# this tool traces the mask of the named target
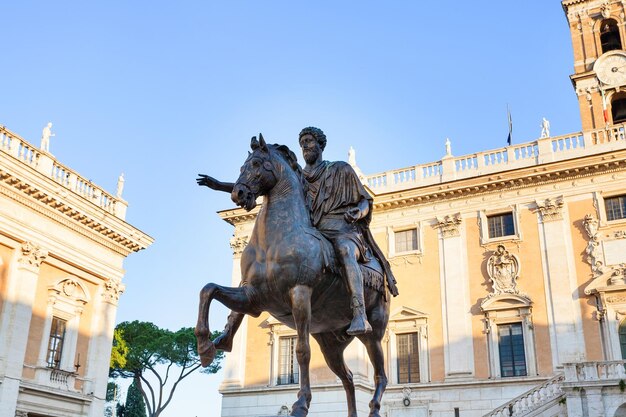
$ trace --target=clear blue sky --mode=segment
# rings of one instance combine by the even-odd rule
[[[51,120],[54,134],[49,150],[62,162],[113,193],[119,172],[126,173],[125,199],[129,202],[127,221],[157,239],[148,250],[130,256],[125,263],[127,291],[120,300],[118,321],[139,319],[172,329],[195,325],[198,290],[208,281],[229,284],[231,271],[230,228],[214,212],[233,206],[228,197],[196,186],[196,173],[208,173],[225,180],[235,180],[252,136],[261,132],[269,142],[285,143],[297,152],[297,132],[306,125],[320,126],[328,135],[326,159],[346,159],[350,144],[356,148],[358,165],[367,174],[438,160],[445,154],[444,139],[449,136],[455,156],[505,146],[508,130],[506,114],[507,103],[512,112],[514,144],[538,138],[542,116],[550,119],[552,136],[580,130],[579,108],[569,77],[574,68],[568,23],[558,0],[492,1],[449,1],[446,8],[432,1],[301,1],[174,2],[170,1],[46,2],[19,1],[3,3],[0,122],[38,146],[43,126]],[[165,417],[219,415],[218,376],[200,376],[183,384]],[[225,312],[217,311],[213,325],[221,329]]]

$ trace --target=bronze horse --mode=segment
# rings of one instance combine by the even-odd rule
[[[257,317],[265,310],[281,322],[297,331],[296,355],[300,368],[300,389],[290,415],[301,417],[307,416],[311,398],[309,371],[310,355],[309,334],[318,342],[328,366],[341,380],[347,396],[348,417],[357,417],[355,391],[351,372],[346,365],[343,355],[345,349],[353,338],[345,332],[352,319],[349,294],[343,279],[329,263],[328,258],[334,256],[331,244],[312,226],[301,182],[301,170],[293,153],[285,145],[267,145],[261,136],[259,141],[252,137],[251,146],[252,151],[241,168],[241,174],[233,187],[231,197],[236,204],[249,211],[255,207],[257,196],[264,196],[263,205],[258,214],[252,234],[241,258],[242,286],[235,288],[209,283],[200,292],[199,314],[196,329],[198,348],[203,366],[208,366],[214,358],[216,347],[210,339],[208,316],[211,302],[214,298],[235,312]],[[365,297],[366,312],[373,331],[356,337],[365,345],[375,372],[375,393],[369,404],[371,417],[379,417],[381,399],[387,383],[381,342],[389,319],[389,301],[384,284],[376,286],[370,282],[366,284]],[[233,334],[222,335],[231,341]]]

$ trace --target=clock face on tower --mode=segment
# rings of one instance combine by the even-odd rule
[[[598,78],[603,84],[611,86],[626,85],[626,54],[622,51],[611,51],[598,58],[594,65],[594,70]]]

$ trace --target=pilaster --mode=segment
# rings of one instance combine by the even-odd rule
[[[104,410],[104,400],[106,396],[107,379],[100,377],[108,373],[111,350],[111,343],[115,326],[115,320],[119,298],[125,288],[121,282],[115,279],[107,279],[100,288],[99,295],[95,300],[94,315],[95,319],[93,323],[91,343],[87,361],[85,379],[90,382],[85,384],[84,393],[93,397],[88,417],[102,417]]]
[[[248,325],[248,317],[245,316],[233,340],[232,350],[230,354],[226,355],[224,361],[224,379],[221,384],[220,389],[243,387],[245,375],[246,353],[246,345]],[[230,245],[233,252],[233,260],[231,282],[232,287],[239,286],[242,278],[241,273],[241,256],[248,242],[246,237],[240,236],[236,236],[230,239]]]
[[[441,292],[444,341],[445,369],[445,380],[470,379],[474,374],[474,365],[473,340],[471,328],[471,318],[469,300],[469,278],[467,260],[466,242],[462,233],[462,220],[460,214],[438,218],[435,226],[440,232],[439,241]]]
[[[585,356],[585,348],[582,333],[582,318],[580,309],[575,267],[573,263],[574,255],[571,240],[571,230],[567,221],[567,215],[562,197],[537,202],[536,212],[539,217],[538,223],[544,278],[545,293],[554,368],[561,367],[563,363],[583,360]]]
[[[40,266],[48,254],[34,243],[26,242],[15,250],[7,278],[7,297],[4,302],[0,318],[0,356],[3,360],[0,375],[4,376],[0,389],[0,416],[9,416],[14,415],[22,376],[22,371],[28,338],[28,332],[24,329],[29,329],[32,316],[33,305],[35,298]]]

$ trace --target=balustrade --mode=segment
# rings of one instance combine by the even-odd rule
[[[113,214],[124,219],[126,203],[120,201],[90,181],[82,177],[74,171],[58,162],[49,154],[41,152],[35,147],[28,142],[4,127],[0,125],[0,150],[10,154],[22,162],[33,167],[59,184],[77,194],[83,197],[92,203]]]
[[[611,381],[618,384],[619,380],[626,379],[626,371],[625,367],[626,361],[603,361],[601,362],[585,362],[564,364],[564,369],[566,378],[566,382],[575,384],[579,382],[602,381]]]
[[[576,133],[555,137],[544,138],[534,141],[498,149],[475,153],[454,158],[451,165],[446,165],[447,176],[443,175],[443,160],[382,173],[372,175],[365,177],[370,188],[377,192],[383,192],[416,186],[424,186],[438,183],[451,179],[460,179],[497,172],[509,169],[531,166],[552,161],[580,157],[582,149],[587,154],[601,153],[618,148],[626,148],[626,124],[620,124],[604,129]],[[447,169],[452,169],[455,175],[451,176]]]
[[[551,379],[511,400],[487,414],[483,417],[510,417],[521,416],[550,402],[563,395],[561,388],[561,384],[565,378],[563,374],[559,374]]]

